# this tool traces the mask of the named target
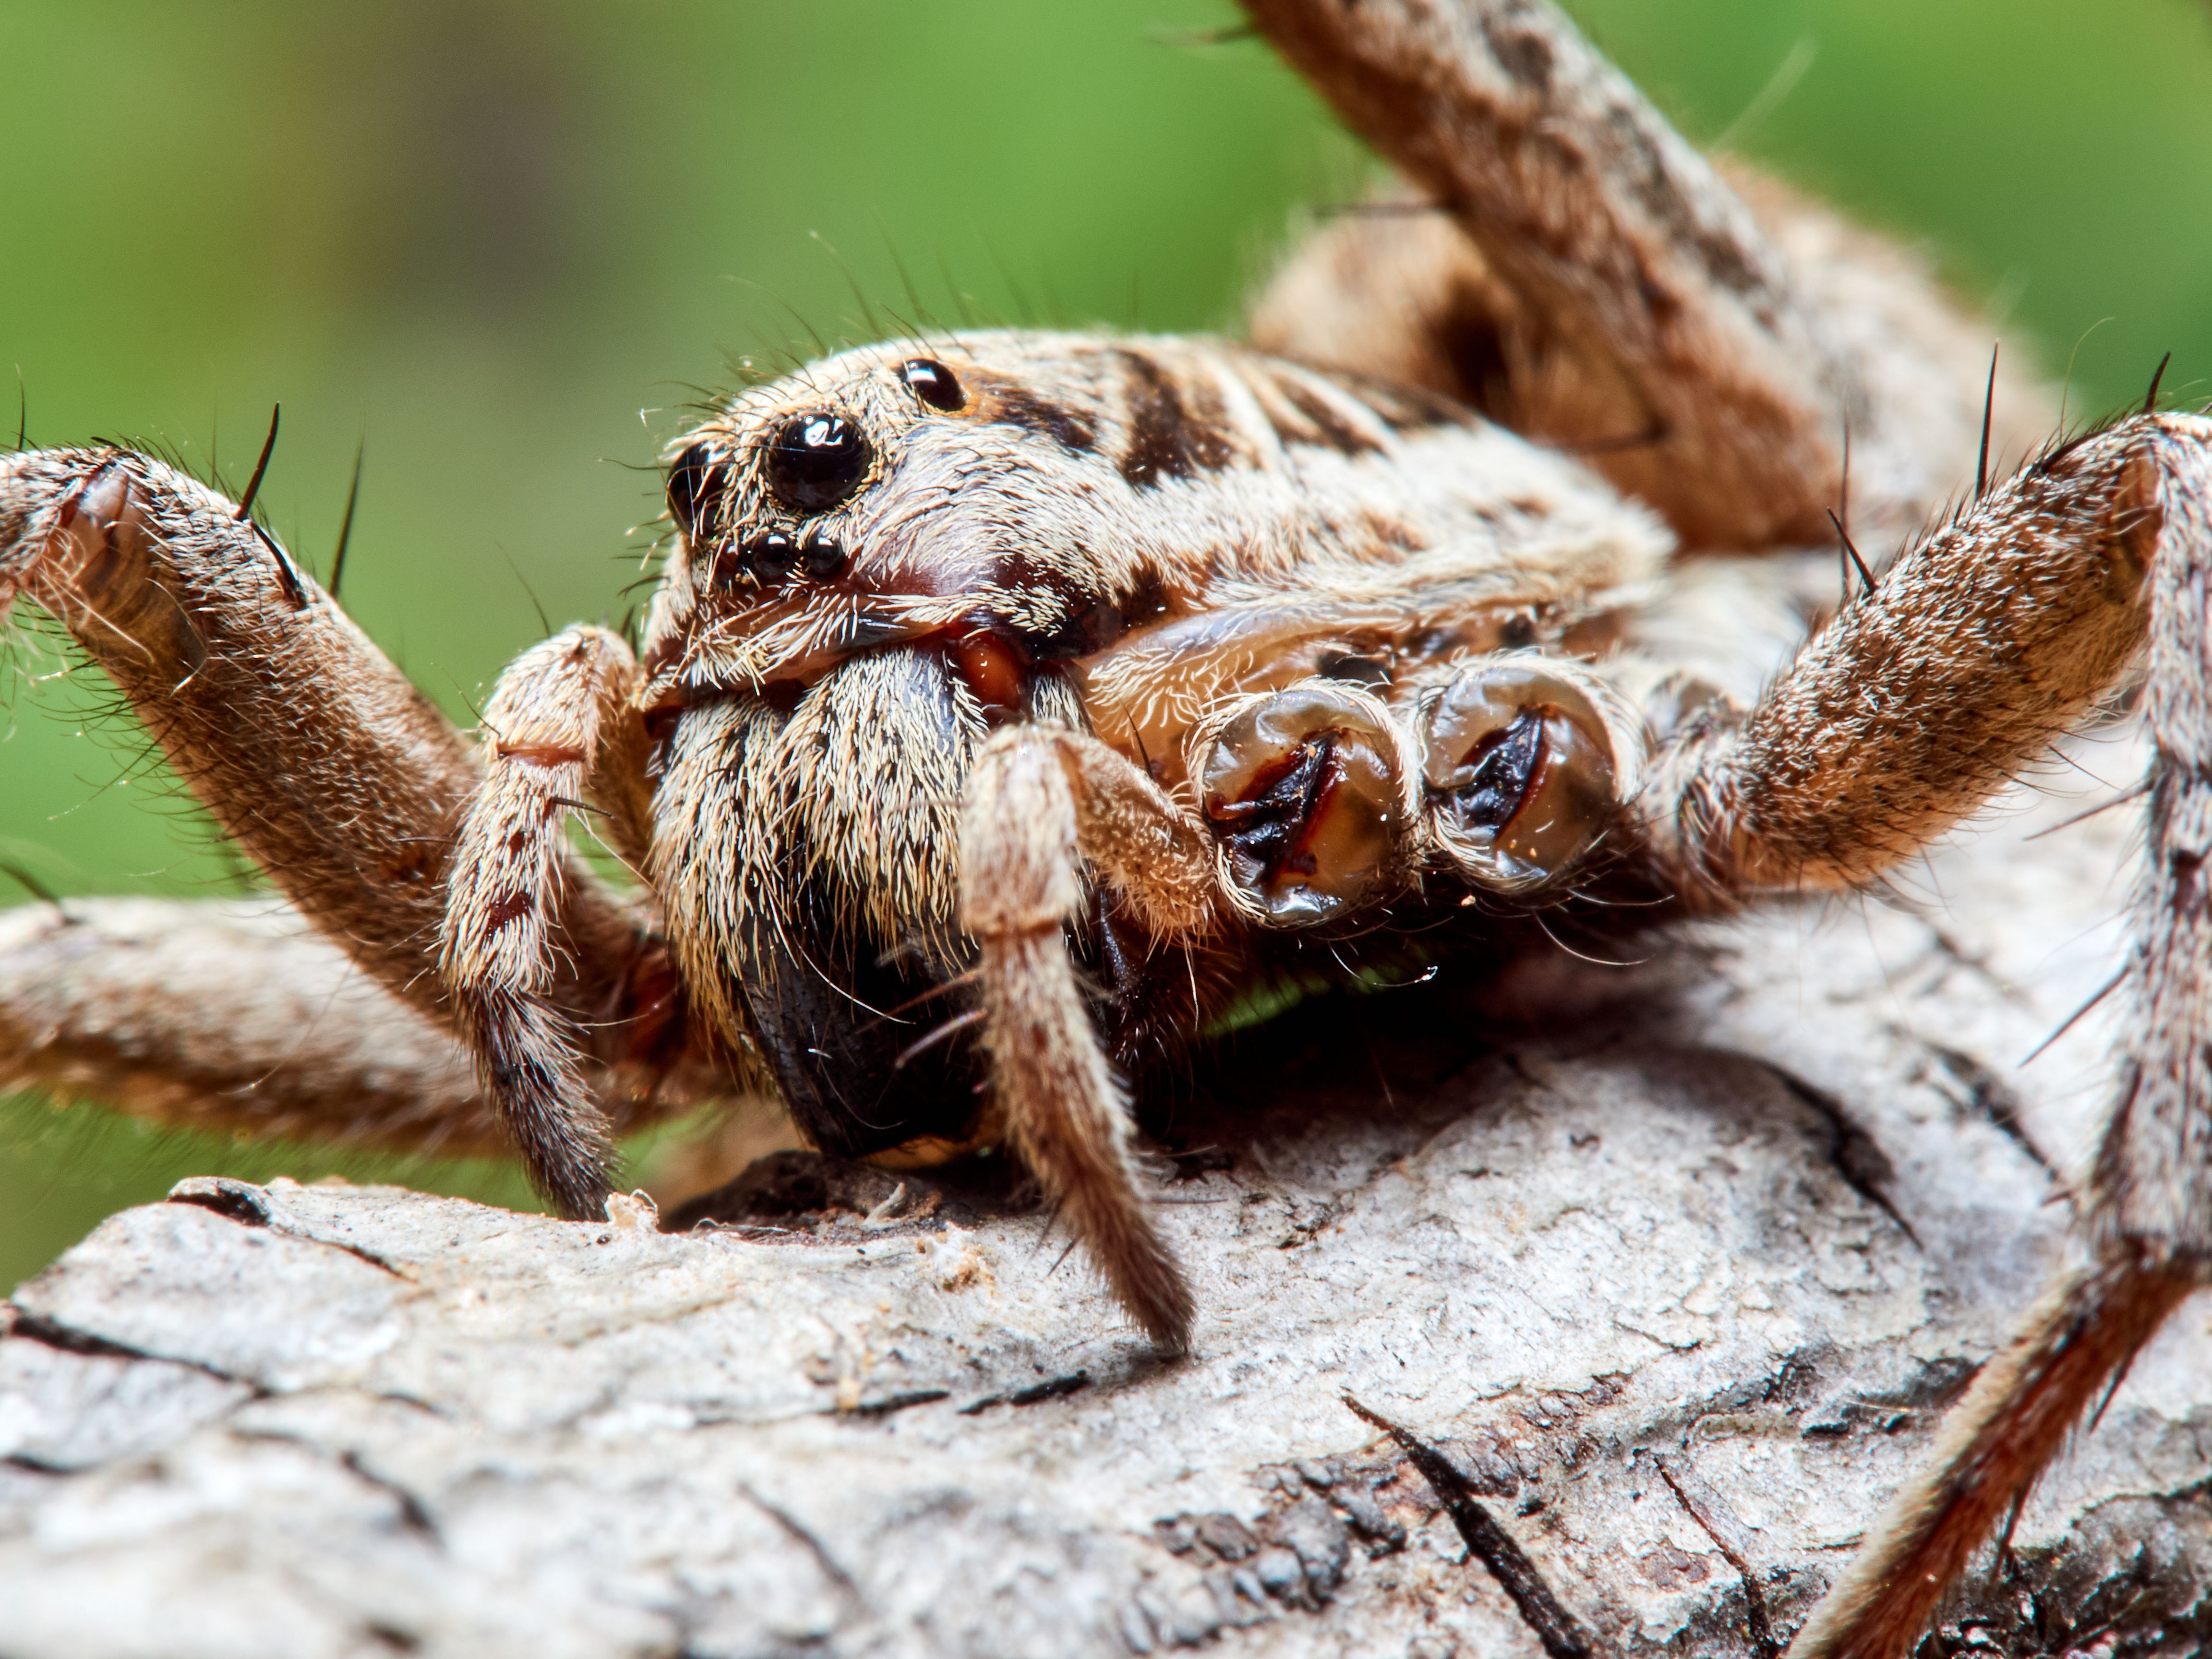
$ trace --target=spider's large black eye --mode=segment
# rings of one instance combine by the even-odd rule
[[[779,503],[795,511],[818,512],[836,506],[854,494],[868,469],[872,451],[858,428],[843,416],[830,411],[813,411],[793,416],[776,430],[767,448],[765,470],[769,489]]]
[[[950,369],[941,363],[929,359],[914,359],[901,364],[899,372],[905,383],[927,405],[947,412],[957,411],[966,404],[966,394]]]
[[[727,481],[726,469],[716,464],[714,450],[704,441],[691,444],[677,459],[669,473],[666,495],[672,517],[688,538],[698,541]]]

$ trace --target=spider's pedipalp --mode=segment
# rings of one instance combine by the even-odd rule
[[[1212,914],[1214,856],[1203,831],[1130,763],[1088,737],[1050,727],[1012,727],[993,738],[980,753],[962,817],[962,924],[977,944],[977,995],[994,1095],[1017,1149],[1125,1308],[1164,1348],[1187,1348],[1195,1306],[1184,1274],[1149,1213],[1128,1146],[1127,1103],[1097,1037],[1062,931],[1084,907],[1083,864],[1091,865],[1164,936],[1198,932]]]
[[[1494,894],[1530,897],[1561,888],[1602,841],[1637,790],[1643,746],[1634,717],[1604,678],[1571,661],[1510,654],[1469,659],[1430,676],[1432,682],[1416,702],[1425,830],[1436,853],[1470,884]]]
[[[483,714],[489,758],[485,780],[468,805],[453,849],[438,962],[463,1037],[477,1058],[485,1092],[520,1150],[535,1183],[571,1218],[596,1218],[610,1188],[609,1126],[586,1078],[589,1056],[574,1015],[552,1000],[561,957],[575,953],[615,962],[638,952],[634,930],[613,929],[603,939],[564,934],[565,893],[592,880],[568,854],[563,829],[573,808],[585,797],[607,814],[620,843],[643,845],[645,738],[635,697],[642,674],[625,642],[606,629],[579,625],[531,649],[506,671]]]
[[[1225,702],[1192,730],[1189,744],[1201,811],[1221,847],[1231,879],[1226,890],[1254,921],[1281,927],[1310,927],[1351,911],[1406,878],[1411,863],[1414,767],[1382,700],[1364,690],[1323,678]]]

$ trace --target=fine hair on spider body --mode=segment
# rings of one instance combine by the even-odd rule
[[[1007,1148],[1146,1337],[1175,1354],[1205,1321],[1139,1154],[1137,1105],[1152,1076],[1296,961],[1359,974],[1492,956],[1559,922],[1606,939],[1797,894],[1864,891],[1971,816],[2117,687],[2137,682],[2154,757],[2128,996],[2132,1040],[2084,1206],[2082,1252],[1955,1409],[1939,1446],[1790,1650],[1802,1659],[1906,1654],[1969,1559],[2212,1262],[2212,908],[2202,872],[2212,847],[2212,420],[2144,409],[2052,445],[2049,400],[1911,258],[1771,179],[1704,159],[1552,7],[1523,0],[1246,0],[1251,22],[1401,176],[1367,210],[1332,216],[1284,259],[1238,339],[974,330],[838,352],[714,405],[664,453],[671,547],[640,635],[573,626],[526,651],[501,676],[473,743],[412,688],[335,600],[299,568],[241,502],[125,447],[48,448],[0,457],[0,602],[40,605],[113,680],[183,781],[301,917],[379,988],[345,1007],[302,1085],[247,1127],[514,1152],[565,1216],[603,1214],[616,1139],[700,1103],[772,1091],[815,1149],[907,1168]],[[131,1036],[87,1026],[65,1056],[72,1086],[153,1115],[210,1121],[279,1050],[242,966],[199,988],[197,1013]],[[1795,641],[1800,556],[1841,547],[1854,575]],[[569,844],[576,811],[642,886],[602,883]],[[240,936],[224,948],[267,970],[282,943]],[[98,952],[76,969],[97,1004]]]

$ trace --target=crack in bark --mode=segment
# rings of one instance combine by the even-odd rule
[[[960,1415],[973,1416],[1001,1405],[1023,1407],[1069,1395],[1088,1387],[1091,1380],[1089,1371],[1085,1370],[1052,1378],[1024,1389],[988,1395],[960,1408]]]
[[[1853,1191],[1893,1221],[1917,1249],[1924,1252],[1925,1247],[1915,1231],[1882,1189],[1882,1184],[1895,1179],[1894,1165],[1873,1137],[1852,1120],[1841,1102],[1776,1062],[1759,1056],[1746,1056],[1775,1078],[1789,1093],[1822,1118],[1831,1131],[1828,1161]]]
[[[33,1341],[58,1351],[86,1356],[171,1364],[195,1370],[216,1379],[247,1389],[256,1399],[271,1398],[275,1391],[250,1379],[222,1370],[210,1363],[135,1347],[97,1334],[79,1330],[10,1303],[13,1317],[7,1336]]]
[[[2030,1135],[2020,1115],[2020,1099],[1993,1070],[1966,1053],[1916,1036],[1968,1092],[1967,1103],[2044,1170],[2058,1188],[2071,1190],[2067,1179]]]
[[[817,1535],[788,1511],[765,1498],[748,1483],[738,1482],[737,1491],[810,1553],[822,1572],[838,1590],[854,1612],[866,1613],[866,1603],[855,1580],[829,1551]]]
[[[914,1407],[941,1401],[950,1397],[950,1389],[939,1388],[928,1388],[898,1393],[872,1401],[864,1401],[842,1411],[833,1410],[830,1414],[864,1418],[884,1417]]]
[[[442,1547],[444,1542],[434,1519],[416,1495],[397,1482],[368,1468],[358,1451],[349,1449],[341,1454],[339,1461],[344,1468],[366,1484],[391,1496],[398,1505],[403,1527],[423,1536]]]
[[[0,1327],[0,1339],[20,1338],[58,1351],[79,1355],[179,1367],[246,1389],[250,1402],[316,1392],[318,1389],[279,1389],[206,1361],[141,1348],[76,1328],[9,1302],[0,1305],[7,1322]],[[343,1384],[339,1388],[377,1401],[404,1406],[443,1420],[451,1415],[435,1404],[404,1393]]]
[[[1663,1456],[1655,1455],[1653,1461],[1660,1476],[1689,1517],[1711,1541],[1720,1554],[1740,1576],[1747,1600],[1746,1625],[1757,1659],[1776,1659],[1782,1647],[1775,1637],[1765,1597],[1747,1558],[1729,1540],[1704,1493],[1693,1495]]]
[[[289,1224],[269,1202],[265,1189],[231,1177],[202,1177],[188,1179],[172,1190],[165,1201],[203,1208],[246,1227],[269,1231],[278,1236],[335,1250],[352,1256],[393,1277],[411,1282],[411,1275],[364,1248],[306,1232]]]
[[[1405,1428],[1384,1418],[1346,1393],[1342,1401],[1355,1415],[1389,1435],[1402,1449],[1439,1498],[1470,1550],[1486,1566],[1552,1659],[1593,1659],[1594,1650],[1587,1634],[1558,1600],[1524,1552],[1477,1500],[1465,1479],[1442,1453]]]

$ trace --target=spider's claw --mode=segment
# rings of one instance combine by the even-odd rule
[[[6,623],[15,599],[30,587],[38,567],[52,556],[63,534],[75,528],[80,516],[88,516],[104,535],[130,507],[127,483],[113,478],[113,457],[102,458],[88,475],[78,476],[77,465],[91,458],[82,452],[19,452],[0,458],[0,625]],[[121,493],[111,501],[108,496],[118,487]]]
[[[207,658],[206,641],[167,586],[152,576],[161,548],[197,531],[198,503],[166,501],[143,476],[145,461],[125,451],[105,449],[31,452],[0,459],[0,623],[16,598],[27,593],[76,628],[86,623],[125,645],[136,658],[174,664],[184,673],[196,672]]]

